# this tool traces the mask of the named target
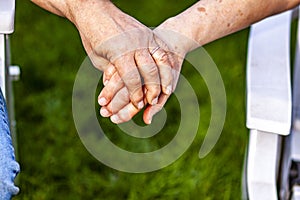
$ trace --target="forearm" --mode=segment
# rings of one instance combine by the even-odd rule
[[[31,0],[32,2],[45,9],[55,14],[65,17],[67,13],[67,4],[65,0]]]
[[[180,33],[187,37],[196,41],[199,45],[203,45],[227,35],[247,27],[252,24],[266,17],[292,8],[299,4],[300,0],[266,0],[262,1],[258,0],[201,0],[182,13],[166,21],[162,28],[170,29]]]
[[[85,10],[84,8],[88,7],[91,9],[93,8],[91,7],[97,5],[98,8],[100,4],[100,9],[105,9],[105,4],[111,4],[110,0],[31,0],[32,2],[45,9],[53,13],[67,18],[72,21],[73,21],[73,17],[77,14],[81,13]]]
[[[144,26],[133,18],[123,12],[118,8],[109,0],[30,0],[35,3],[41,7],[55,14],[65,17],[75,25],[80,34],[82,38],[86,38],[89,42],[88,46],[96,47],[109,38],[122,33],[129,30],[136,29],[140,29]]]

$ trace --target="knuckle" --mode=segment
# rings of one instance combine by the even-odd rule
[[[111,104],[110,104],[106,106],[106,110],[110,112],[111,113],[115,113],[112,108]]]
[[[167,76],[172,75],[172,67],[168,64],[170,63],[165,63],[167,64],[160,64],[159,66],[161,72],[162,70],[162,72],[167,74],[169,75]]]
[[[111,96],[109,90],[107,90],[107,87],[104,87],[101,92],[99,96],[104,97],[107,99],[108,98]]]
[[[147,72],[150,76],[154,77],[154,76],[158,75],[158,70],[156,66],[149,66]]]
[[[119,111],[119,110],[130,102],[130,100],[128,96],[128,93],[123,91],[121,93],[120,91],[117,95],[109,105],[109,109],[115,113]]]
[[[162,83],[167,84],[167,83],[170,84],[172,82],[173,78],[172,70],[170,66],[165,65],[161,65],[160,68],[160,74]]]
[[[125,122],[129,121],[131,119],[128,113],[128,112],[125,111],[127,110],[123,111],[122,111],[118,113],[118,118],[119,116],[120,121]]]
[[[117,106],[115,102],[111,102],[107,107],[107,110],[113,114],[114,114],[118,112],[118,110]]]
[[[139,90],[141,90],[142,86],[140,80],[141,79],[128,79],[126,82],[126,86],[129,92],[129,93],[133,93]]]
[[[118,96],[118,98],[122,104],[130,103],[129,102],[128,94],[125,89],[124,91],[120,92]]]
[[[161,81],[162,83],[161,82],[162,86],[166,87],[167,86],[172,85],[173,81],[172,82],[172,78],[168,77],[164,77],[164,79],[163,77]]]
[[[117,69],[113,66],[111,66],[107,68],[108,69],[104,71],[104,74],[109,77],[113,76],[115,74],[116,70]]]
[[[127,87],[130,93],[135,93],[133,92],[137,91],[141,89],[141,83],[140,85],[139,81],[135,80],[129,80],[127,83]]]
[[[147,49],[142,47],[142,48],[137,50],[135,53],[136,56],[139,57],[145,57],[148,53]]]
[[[108,87],[104,87],[103,91],[102,96],[104,96],[109,99],[110,99],[114,96],[114,92],[113,88]]]
[[[142,90],[135,90],[135,92],[134,90],[132,94],[131,92],[130,99],[131,101],[135,103],[139,103],[143,98],[143,94]]]
[[[161,93],[160,85],[156,84],[149,84],[147,88],[148,88],[147,94],[150,96],[156,96]]]
[[[168,60],[168,54],[167,53],[163,51],[163,52],[160,53],[157,58],[159,62],[164,62],[162,63],[168,62],[169,58]]]

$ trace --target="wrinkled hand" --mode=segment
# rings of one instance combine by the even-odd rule
[[[107,70],[104,71],[104,84],[105,86],[99,95],[99,99],[103,97],[108,97],[109,103],[105,105],[99,104],[103,106],[100,111],[101,115],[104,117],[111,117],[111,121],[115,123],[122,123],[130,120],[134,116],[141,110],[134,107],[128,96],[128,91],[125,87],[116,89],[116,85],[120,85],[118,83],[122,81],[114,66],[110,66]],[[173,86],[172,91],[174,91],[178,80],[183,60],[186,53],[191,50],[198,46],[192,41],[175,32],[169,30],[170,25],[168,20],[154,30],[155,35],[162,39],[167,45],[166,51],[172,66],[172,74]],[[143,114],[143,119],[146,124],[150,124],[154,115],[161,110],[168,99],[170,95],[161,93],[159,97],[157,104],[153,105],[148,105]],[[151,56],[156,57],[155,53]],[[144,92],[147,92],[147,89],[144,89]]]
[[[129,98],[135,108],[142,109],[145,103],[156,104],[160,93],[171,94],[172,88],[172,76],[171,65],[166,54],[162,48],[158,49],[155,56],[151,56],[151,51],[155,50],[158,46],[159,39],[155,36],[151,30],[133,18],[121,11],[109,1],[95,1],[93,5],[80,5],[80,12],[75,13],[70,17],[79,31],[84,46],[94,66],[102,70],[106,70],[113,66],[116,72],[118,73],[122,80],[114,83],[113,91],[116,92],[125,86],[127,90]],[[102,96],[99,100],[100,105],[107,105],[113,96],[109,94]],[[144,83],[144,87],[147,91],[145,95],[145,102],[144,99],[144,94],[142,90],[142,80]],[[108,78],[103,81],[107,82]]]
[[[109,103],[103,106],[100,110],[100,114],[104,117],[110,117],[111,121],[117,124],[122,123],[128,121],[140,111],[141,109],[136,108],[130,100],[129,95],[128,89],[124,86],[120,89],[116,90],[116,85],[122,84],[121,78],[114,67],[110,66],[104,73],[104,80],[109,79],[109,82],[105,81],[106,83],[98,98],[99,100],[104,96],[109,97]],[[157,104],[152,105],[148,104],[145,110],[144,109],[143,119],[146,124],[150,124],[154,115],[160,111],[170,96],[169,94],[160,93]],[[172,91],[174,91],[177,83],[181,66],[183,59],[181,56],[172,55],[172,61],[173,71],[172,75],[173,85]],[[144,92],[146,95],[147,91],[144,85]],[[146,99],[143,101],[146,103]]]
[[[183,27],[178,27],[177,23],[175,18],[169,18],[153,31],[154,35],[162,40],[163,44],[159,44],[165,51],[171,63],[172,69],[172,75],[166,75],[165,77],[169,78],[172,83],[172,91],[174,91],[177,84],[181,68],[182,63],[186,54],[190,51],[200,46],[198,43],[190,38],[188,38],[181,33]],[[122,123],[128,121],[141,110],[136,108],[130,100],[128,90],[124,87],[120,88],[115,85],[120,85],[119,82],[122,82],[120,76],[114,66],[110,66],[107,70],[104,71],[104,84],[105,86],[99,96],[99,100],[103,97],[107,97],[109,103],[105,104],[99,104],[104,107],[101,107],[100,114],[104,117],[110,117],[112,122],[117,123]],[[147,106],[143,114],[143,119],[146,124],[150,124],[154,115],[159,112],[167,101],[170,96],[170,94],[161,93],[158,99],[158,103],[153,105],[147,105]],[[155,58],[158,54],[156,52],[151,56]],[[147,93],[147,88],[144,86],[144,93]],[[159,63],[156,64],[159,66]],[[181,28],[180,30],[177,28]]]

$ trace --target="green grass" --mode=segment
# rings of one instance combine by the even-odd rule
[[[83,49],[77,32],[73,25],[66,20],[48,13],[28,1],[17,1],[16,26],[15,32],[12,36],[12,62],[21,66],[22,70],[21,80],[14,85],[18,134],[19,160],[21,167],[18,184],[22,192],[13,199],[37,200],[64,199],[129,199],[133,200],[148,199],[201,199],[208,200],[222,199],[226,200],[240,199],[241,175],[245,145],[247,141],[247,131],[245,127],[245,68],[246,58],[247,30],[232,35],[205,46],[211,56],[221,72],[227,92],[227,100],[228,104],[226,122],[220,139],[210,154],[203,159],[198,159],[198,153],[207,127],[210,114],[210,103],[208,93],[203,81],[192,77],[188,80],[202,91],[199,95],[201,114],[201,122],[197,137],[187,152],[173,164],[161,170],[143,174],[133,174],[120,172],[105,166],[90,155],[82,144],[76,131],[72,116],[72,88],[76,73],[86,55]],[[164,0],[144,1],[133,0],[129,1],[114,1],[122,9],[148,26],[156,26],[165,19],[183,10],[195,1]],[[129,141],[117,131],[116,136],[112,136],[119,146],[126,145],[132,150],[138,151],[146,146],[165,144],[172,136],[164,136],[148,141],[142,141],[141,146],[137,141]],[[170,110],[175,109],[176,101],[171,100],[167,106]],[[183,73],[189,75],[189,66],[184,66]],[[115,126],[107,122],[107,129],[115,130]],[[171,123],[171,127],[161,133],[166,133],[173,128]],[[130,142],[138,146],[130,145]]]

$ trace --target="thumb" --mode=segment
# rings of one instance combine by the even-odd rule
[[[143,115],[143,119],[146,124],[151,124],[153,116],[159,112],[163,107],[167,101],[170,96],[171,95],[161,94],[159,98],[158,103],[154,105],[148,105],[144,111]]]

